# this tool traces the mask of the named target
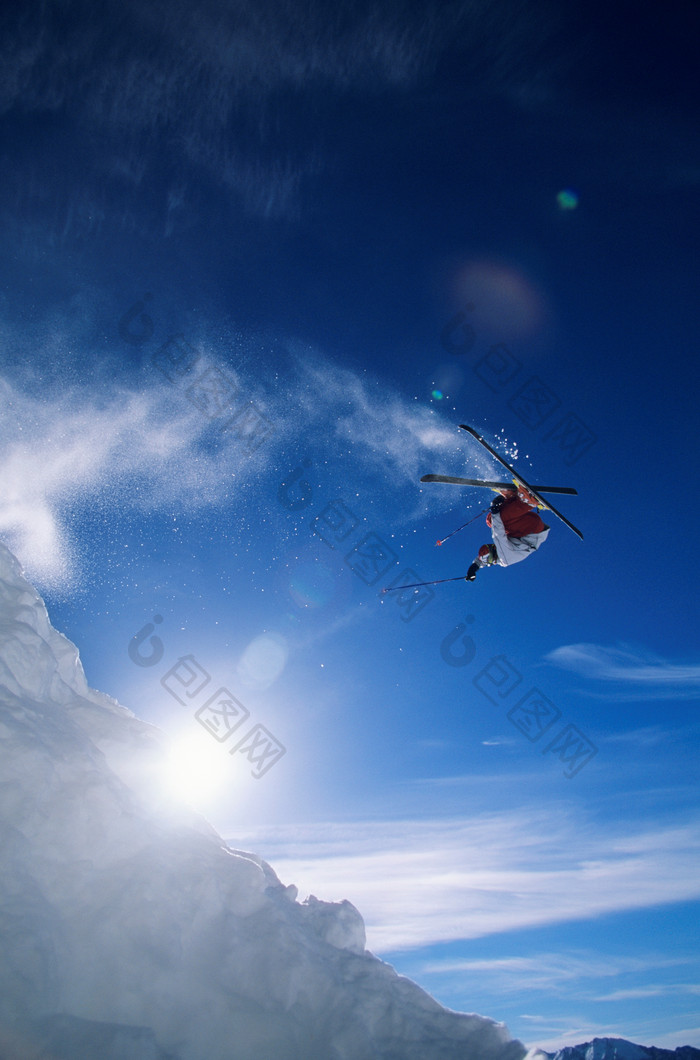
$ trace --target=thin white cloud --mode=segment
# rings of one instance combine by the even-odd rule
[[[550,135],[568,138],[572,124],[591,142],[579,180],[691,187],[700,172],[696,155],[688,155],[693,141],[690,109],[656,110],[642,99],[636,109],[607,98],[605,108],[580,85],[581,62],[590,60],[585,35],[573,31],[565,7],[548,1],[536,15],[527,5],[507,4],[500,12],[483,0],[428,1],[421,5],[346,5],[341,14],[318,0],[291,5],[271,0],[244,0],[228,6],[209,0],[194,5],[181,0],[126,1],[120,5],[120,25],[112,28],[101,7],[65,21],[65,26],[48,25],[41,5],[26,5],[5,28],[8,41],[0,74],[0,111],[70,116],[70,127],[87,139],[98,129],[104,149],[94,168],[71,180],[70,202],[57,190],[52,167],[31,166],[16,175],[16,195],[21,200],[28,185],[53,208],[35,222],[36,242],[52,223],[54,238],[86,234],[118,215],[124,226],[138,225],[170,235],[199,211],[196,178],[203,171],[252,213],[268,217],[298,217],[304,208],[304,189],[329,167],[329,144],[315,115],[346,94],[399,93],[431,77],[442,56],[460,42],[463,104],[499,97],[551,122]],[[156,223],[129,193],[151,176],[170,151],[174,160],[173,186],[164,189]],[[598,57],[603,69],[613,68],[622,43],[613,36]],[[110,210],[105,209],[105,182],[117,178]],[[676,27],[681,38],[686,29],[682,18]]]
[[[549,653],[545,658],[547,662],[591,680],[632,688],[635,696],[671,697],[680,695],[700,697],[700,663],[680,663],[672,662],[647,652],[637,651],[624,647],[603,646],[589,643],[578,643],[560,647]]]
[[[672,1050],[686,1046],[690,1044],[696,1048],[700,1048],[700,1025],[696,1025],[672,1032],[655,1035],[654,1039],[657,1046]]]
[[[615,1002],[650,998],[654,998],[669,994],[677,996],[680,989],[677,984],[633,988],[617,990],[611,992],[594,998],[595,1001],[602,1002]]]
[[[618,733],[607,734],[600,739],[609,745],[625,746],[638,751],[645,751],[651,748],[657,748],[670,740],[687,737],[690,731],[689,726],[682,729],[675,729],[671,732],[658,725],[653,726],[647,726]]]
[[[283,833],[257,833],[253,840],[282,878],[329,901],[348,897],[361,911],[366,921],[370,948],[386,952],[558,922],[586,919],[600,914],[700,898],[697,867],[700,850],[700,822],[682,824],[677,829],[650,828],[635,833],[621,826],[618,834],[583,823],[564,809],[507,815],[493,814],[470,819],[409,820],[310,826]]]
[[[517,994],[535,991],[582,1001],[607,1002],[694,992],[693,984],[671,982],[660,984],[654,980],[648,982],[648,975],[657,976],[662,969],[674,969],[698,963],[691,957],[667,958],[655,953],[643,957],[565,950],[559,953],[542,953],[529,956],[506,957],[493,959],[449,959],[429,961],[420,967],[423,976],[458,976],[460,981],[483,984],[491,978],[501,993]],[[604,993],[604,980],[616,980],[617,988]],[[619,985],[623,980],[630,985],[623,987]]]
[[[97,173],[87,174],[90,190],[101,188],[104,173],[142,179],[144,145],[166,142],[166,150],[176,146],[178,162],[189,162],[190,173],[204,170],[222,186],[236,193],[249,211],[266,217],[297,215],[302,184],[325,167],[317,129],[295,120],[299,107],[307,108],[307,95],[297,103],[297,93],[401,90],[429,70],[462,18],[461,12],[430,4],[416,12],[381,10],[373,6],[336,18],[323,3],[311,1],[293,6],[262,0],[225,5],[207,0],[194,6],[184,0],[153,0],[149,5],[127,0],[120,6],[120,32],[109,32],[102,9],[68,21],[62,29],[48,26],[40,11],[27,10],[6,28],[9,36],[0,82],[0,111],[67,113],[86,136],[97,127],[110,145]],[[294,121],[295,136],[284,136],[287,115]],[[93,198],[85,188],[75,200],[86,205]],[[146,171],[158,162],[156,152],[147,155]]]

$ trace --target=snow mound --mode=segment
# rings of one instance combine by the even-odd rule
[[[230,849],[200,816],[164,803],[155,780],[165,755],[163,737],[109,697],[89,689],[75,646],[51,627],[44,604],[9,551],[0,544],[0,931],[0,1056],[5,1060],[76,1059],[93,1060],[522,1060],[526,1051],[501,1025],[485,1018],[448,1011],[414,984],[366,951],[363,918],[349,902],[297,901],[296,887],[282,885],[271,867],[255,855]]]

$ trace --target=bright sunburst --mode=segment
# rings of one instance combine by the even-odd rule
[[[171,742],[164,769],[163,784],[170,797],[198,808],[214,799],[234,777],[231,759],[223,747],[204,732],[200,734],[194,727],[185,734],[177,737]]]

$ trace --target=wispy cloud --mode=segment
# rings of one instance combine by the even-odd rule
[[[540,10],[509,1],[495,6],[482,0],[427,0],[422,5],[349,3],[331,6],[321,1],[240,0],[236,3],[124,0],[115,18],[110,8],[67,2],[68,18],[56,20],[40,5],[23,5],[4,27],[7,41],[0,81],[0,112],[51,115],[53,129],[68,115],[64,133],[78,144],[99,135],[100,157],[59,182],[47,156],[63,169],[67,161],[45,140],[40,162],[5,168],[2,177],[19,203],[31,198],[35,240],[50,226],[53,239],[90,235],[102,226],[140,227],[160,236],[187,227],[202,206],[197,185],[203,174],[247,213],[265,217],[300,217],[306,188],[335,165],[337,146],[326,132],[337,125],[337,103],[351,96],[364,102],[373,93],[400,93],[431,78],[444,54],[459,49],[461,75],[446,103],[438,80],[435,106],[464,112],[482,100],[500,99],[549,119],[549,136],[568,140],[572,124],[591,140],[579,179],[681,185],[697,183],[700,167],[692,135],[694,114],[679,94],[672,109],[652,108],[642,92],[636,108],[606,93],[604,108],[580,71],[592,64],[606,80],[628,45],[627,38],[605,33],[592,56],[588,37],[564,6],[545,1]],[[144,206],[146,186],[161,206],[153,215]],[[693,37],[681,16],[676,27],[680,40]],[[48,206],[35,217],[37,202]],[[165,168],[169,181],[158,179]]]
[[[631,957],[619,955],[566,950],[560,953],[543,953],[525,957],[521,956],[490,959],[467,959],[430,961],[422,966],[422,971],[429,975],[441,975],[466,974],[473,977],[495,976],[502,990],[522,992],[539,991],[563,995],[570,999],[589,995],[592,987],[599,991],[601,979],[618,979],[622,976],[637,976],[667,968],[673,968],[697,962],[689,958],[664,958],[656,954],[645,957]],[[623,990],[614,990],[593,1000],[611,1000],[641,996],[653,996],[677,989],[672,985],[648,985]]]
[[[557,648],[545,657],[547,662],[591,680],[627,689],[634,697],[667,698],[682,696],[700,697],[700,663],[684,663],[672,662],[652,653],[628,648],[604,646],[588,643],[578,643]]]
[[[441,11],[436,3],[414,11],[355,7],[335,12],[316,0],[291,5],[265,0],[224,5],[208,0],[193,5],[182,0],[155,0],[147,5],[125,0],[114,22],[108,9],[83,10],[60,25],[41,9],[28,9],[5,27],[9,37],[0,83],[0,111],[50,112],[57,121],[66,112],[83,137],[98,128],[109,144],[93,173],[84,175],[86,186],[74,194],[73,204],[81,216],[94,211],[106,175],[137,185],[149,180],[166,153],[178,160],[173,186],[165,192],[170,213],[173,190],[186,202],[197,201],[186,176],[204,172],[240,200],[248,212],[272,218],[296,214],[300,190],[308,179],[326,167],[316,125],[299,119],[308,109],[308,94],[316,91],[317,109],[334,93],[398,90],[415,82],[431,65],[461,16],[458,7]],[[43,174],[37,166],[33,179],[44,184]],[[165,233],[175,221],[169,215]]]
[[[674,829],[606,830],[575,819],[568,809],[504,815],[492,814],[470,819],[367,821],[337,825],[315,825],[286,832],[257,833],[254,841],[284,879],[329,900],[348,898],[361,910],[368,927],[369,946],[382,952],[409,949],[442,941],[471,938],[530,926],[588,918],[615,911],[691,899],[700,895],[696,864],[700,847],[700,822],[684,823]]]
[[[600,1002],[616,1002],[660,997],[666,995],[677,996],[687,990],[681,985],[675,983],[667,985],[651,985],[647,987],[642,987],[614,990],[593,999]]]

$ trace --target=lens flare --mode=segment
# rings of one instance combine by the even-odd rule
[[[578,195],[573,189],[562,189],[557,195],[557,202],[561,210],[572,210],[576,208],[579,200]]]
[[[261,634],[249,643],[242,655],[237,666],[237,675],[239,680],[246,688],[261,691],[271,686],[278,678],[286,666],[289,650],[286,639],[282,634],[271,632]]]
[[[547,311],[543,297],[532,280],[517,268],[487,260],[477,260],[465,264],[455,273],[452,292],[455,308],[465,314],[465,319],[459,327],[463,330],[468,326],[477,335],[479,343],[505,342],[529,339],[540,332],[546,321]],[[470,305],[474,309],[467,312],[461,307]]]
[[[289,593],[296,604],[301,608],[315,609],[324,607],[335,595],[336,585],[336,578],[332,571],[323,564],[315,561],[308,560],[299,562],[293,571],[289,581]]]

